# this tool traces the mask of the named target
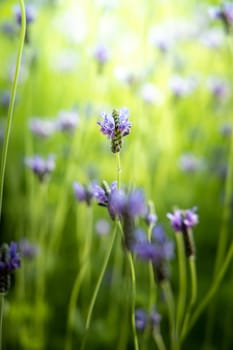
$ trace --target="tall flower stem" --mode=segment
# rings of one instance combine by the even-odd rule
[[[191,279],[191,296],[190,303],[186,312],[181,334],[181,340],[185,339],[184,338],[184,334],[186,334],[186,332],[193,307],[196,301],[197,293],[197,280],[196,267],[195,258],[194,256],[190,256],[188,260],[189,264],[190,273]]]
[[[88,206],[87,219],[87,223],[88,227],[85,233],[85,241],[82,255],[81,260],[81,267],[78,271],[75,280],[72,290],[71,294],[68,308],[67,329],[65,345],[65,350],[70,350],[72,347],[72,328],[74,321],[76,306],[77,301],[81,285],[85,276],[86,276],[90,267],[90,254],[92,234],[92,208]]]
[[[118,189],[120,188],[121,184],[121,171],[122,173],[121,165],[120,156],[120,152],[118,152],[116,153],[117,167],[117,179]]]
[[[186,279],[186,258],[184,249],[182,233],[178,232],[176,232],[177,251],[178,257],[179,279],[179,291],[177,303],[176,327],[176,335],[179,336],[182,322],[184,316],[186,297],[187,282]]]
[[[115,226],[111,241],[107,251],[98,279],[95,287],[93,293],[90,304],[88,310],[87,318],[85,324],[85,332],[81,347],[81,350],[84,350],[85,348],[88,330],[89,330],[91,319],[95,303],[100,287],[102,281],[105,273],[106,269],[112,250],[116,236],[117,232],[117,225],[115,225]]]
[[[6,129],[4,137],[2,155],[0,174],[0,218],[1,220],[2,206],[3,196],[3,192],[5,173],[7,156],[10,136],[13,117],[14,108],[17,86],[18,80],[21,61],[23,51],[25,35],[26,31],[26,18],[24,2],[23,0],[19,0],[20,4],[21,14],[21,29],[20,34],[19,45],[16,62],[14,77],[12,86],[11,90],[10,101],[7,120]]]
[[[176,335],[175,320],[175,310],[174,299],[173,295],[169,281],[166,280],[162,282],[161,287],[164,295],[165,301],[167,305],[168,311],[168,315],[170,330],[170,340],[171,350],[178,350],[179,348]]]
[[[131,281],[132,285],[131,284],[132,290],[132,296],[131,294],[132,299],[131,312],[131,317],[132,327],[133,333],[134,347],[135,350],[139,350],[138,340],[137,335],[135,321],[135,306],[136,288],[136,282],[135,271],[134,267],[133,258],[131,252],[127,252],[127,256],[130,268],[131,277]]]
[[[157,346],[158,350],[166,350],[166,346],[165,345],[162,337],[160,331],[155,330],[157,331],[153,331],[153,338]]]
[[[2,349],[2,331],[3,321],[4,305],[4,294],[2,293],[0,293],[0,350]]]
[[[226,272],[233,257],[233,242],[232,242],[225,258],[218,273],[217,273],[211,286],[205,297],[202,300],[196,309],[191,318],[189,323],[183,336],[184,337],[187,333],[193,326],[202,312],[214,296],[218,289],[220,284],[221,283]]]

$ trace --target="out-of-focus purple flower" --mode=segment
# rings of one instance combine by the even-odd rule
[[[149,40],[153,46],[154,46],[159,49],[162,53],[166,53],[169,49],[171,49],[174,44],[174,32],[173,34],[161,26],[159,26],[151,28],[149,35]]]
[[[113,139],[115,135],[115,124],[114,119],[112,115],[104,112],[102,115],[103,120],[102,121],[98,121],[97,123],[100,127],[100,131],[105,135],[107,135],[109,139]],[[119,127],[121,134],[122,137],[127,135],[131,132],[130,131],[132,124],[128,121],[129,117],[129,112],[127,108],[124,107],[118,110],[119,115]]]
[[[153,329],[159,326],[161,321],[162,317],[157,311],[155,308],[151,313],[150,317],[150,321],[152,328]]]
[[[207,81],[207,86],[214,98],[216,98],[219,102],[221,99],[221,101],[227,98],[229,94],[229,87],[227,83],[225,81],[218,77],[212,76]]]
[[[19,250],[21,255],[26,258],[31,259],[37,256],[38,252],[38,246],[29,242],[27,239],[21,239],[19,242]]]
[[[9,290],[10,286],[11,276],[11,274],[14,270],[19,268],[21,262],[17,244],[15,242],[11,242],[10,245],[3,243],[0,248],[0,293],[4,294],[5,293]]]
[[[195,206],[194,208],[185,210],[183,221],[186,227],[189,228],[190,228],[198,224],[199,223],[199,219],[197,214],[196,213],[197,208]]]
[[[29,122],[29,127],[30,129],[33,133],[34,134],[39,137],[45,138],[50,136],[54,133],[56,129],[56,125],[54,120],[45,119],[37,118],[32,118]]]
[[[201,170],[204,168],[204,164],[203,159],[196,156],[190,153],[185,153],[179,158],[178,163],[179,166],[181,170],[182,170],[189,173],[190,172],[194,172],[200,170]]]
[[[10,99],[10,95],[11,97],[10,91],[2,91],[0,95],[0,104],[3,108],[7,109],[9,107]]]
[[[173,213],[169,213],[168,212],[167,217],[170,221],[170,223],[173,229],[177,232],[181,232],[188,228],[192,228],[194,226],[198,224],[199,220],[198,216],[196,213],[196,207],[193,207],[195,208],[185,210],[175,209]]]
[[[75,111],[60,111],[58,115],[57,124],[58,131],[59,130],[64,131],[68,131],[68,132],[72,131],[77,127],[79,119],[78,117],[78,113]]]
[[[177,76],[173,76],[170,80],[170,88],[174,96],[178,98],[187,96],[191,94],[193,92],[197,85],[195,79],[191,78],[186,78],[179,76],[175,75]]]
[[[126,194],[123,190],[115,191],[111,197],[110,204],[111,207],[117,215],[122,216],[126,214],[132,217],[141,216],[139,215],[144,216],[146,212],[146,207],[144,193],[141,189],[136,189],[130,192],[131,193]]]
[[[140,331],[144,331],[147,325],[148,321],[148,317],[146,313],[143,309],[136,309],[135,312],[135,325],[137,330]]]
[[[106,46],[102,44],[98,44],[95,48],[93,54],[94,57],[98,63],[102,65],[106,63],[109,59],[110,55],[109,52],[109,50]]]
[[[220,6],[216,7],[210,7],[208,10],[209,14],[211,19],[220,19],[223,23],[224,26],[227,33],[230,31],[233,21],[233,3],[231,2],[223,2]]]
[[[36,13],[35,9],[33,5],[28,4],[28,5],[25,6],[26,23],[28,24],[32,23],[35,19],[36,17]],[[21,13],[21,9],[19,5],[15,5],[17,6],[14,6],[14,11],[16,18],[18,24],[21,25],[22,16]]]
[[[108,221],[104,219],[101,219],[96,222],[95,227],[97,234],[101,236],[106,235],[109,233],[110,229],[110,225]]]
[[[73,184],[73,188],[76,198],[81,202],[86,202],[87,205],[90,205],[93,197],[93,192],[92,187],[90,187],[84,186],[77,182],[74,182]]]
[[[47,175],[51,173],[54,170],[55,166],[55,159],[53,155],[49,155],[47,159],[40,157],[42,156],[36,155],[33,157],[27,157],[25,160],[25,164],[33,171],[35,175],[37,175],[40,181],[43,181]]]

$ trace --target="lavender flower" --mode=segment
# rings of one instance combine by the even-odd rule
[[[178,209],[174,210],[173,214],[169,213],[168,212],[167,216],[170,221],[172,228],[177,232],[181,232],[183,235],[184,244],[185,248],[186,255],[187,257],[194,256],[195,254],[195,249],[191,231],[192,227],[198,224],[199,220],[198,216],[196,213],[197,208],[193,207],[195,208],[184,210],[182,211]]]
[[[157,221],[158,218],[154,211],[154,206],[153,202],[149,201],[147,208],[147,211],[145,216],[145,220],[148,225],[154,225]]]
[[[98,44],[95,48],[93,54],[97,62],[102,65],[106,63],[109,59],[109,51],[106,46],[102,44]]]
[[[223,101],[229,94],[229,87],[227,83],[219,77],[213,76],[207,80],[207,86],[210,91],[215,99],[219,101]]]
[[[35,20],[36,14],[35,8],[31,5],[26,5],[25,8],[26,21],[27,27],[26,25],[25,42],[28,43],[29,43],[29,31],[28,33],[29,25]],[[17,5],[14,7],[15,17],[16,15],[16,20],[18,25],[21,25],[22,18],[21,9],[19,5]]]
[[[121,216],[128,215],[133,218],[137,216],[145,216],[146,212],[146,207],[144,194],[142,190],[140,189],[136,189],[132,191],[127,194],[122,189],[118,191],[115,191],[111,197],[110,202],[110,206],[118,216]]]
[[[50,136],[55,132],[56,128],[55,122],[53,120],[37,118],[32,118],[29,122],[29,127],[32,132],[37,136],[42,138],[46,138]]]
[[[93,197],[93,192],[92,187],[88,187],[84,186],[77,182],[74,182],[73,184],[73,188],[76,198],[81,202],[86,202],[87,205],[90,205]]]
[[[103,121],[100,121],[96,123],[100,126],[100,131],[110,139],[111,139],[112,143],[112,152],[115,153],[120,151],[121,147],[121,141],[122,137],[127,136],[130,132],[130,131],[132,124],[128,121],[129,115],[128,109],[124,107],[118,110],[113,110],[112,114],[103,113],[102,115]]]
[[[135,312],[135,325],[137,330],[140,331],[144,331],[147,325],[148,321],[148,317],[146,313],[143,309],[136,309]]]
[[[142,86],[141,91],[141,96],[144,102],[151,105],[153,104],[157,104],[160,105],[163,101],[163,97],[161,92],[154,84],[150,83],[146,83]]]
[[[95,225],[96,232],[101,236],[106,235],[108,234],[110,229],[110,225],[108,221],[104,219],[101,219],[97,221]]]
[[[76,111],[60,111],[58,115],[57,126],[58,130],[70,132],[74,130],[77,127],[78,123],[78,115]]]
[[[6,243],[1,245],[0,250],[0,293],[5,293],[9,290],[10,286],[10,276],[12,272],[20,267],[20,256],[17,250],[18,246],[15,242],[11,242],[9,247]]]
[[[25,258],[31,259],[37,256],[38,252],[38,246],[29,242],[27,239],[21,239],[19,242],[19,250],[22,256],[27,257]]]
[[[55,160],[53,155],[49,155],[47,159],[45,159],[38,155],[33,156],[35,157],[29,157],[25,159],[25,163],[34,173],[38,178],[40,181],[44,181],[45,177],[53,171],[55,167]]]
[[[227,33],[229,33],[230,30],[233,22],[233,3],[228,2],[224,2],[221,6],[217,7],[213,7],[209,8],[209,14],[212,19],[218,19],[222,20],[224,26]]]
[[[202,158],[198,158],[198,157],[190,153],[185,153],[179,158],[178,163],[178,164],[181,169],[182,170],[189,173],[192,172],[194,172],[203,169],[204,165]]]
[[[173,94],[176,98],[179,98],[187,96],[191,94],[195,88],[196,86],[196,82],[194,79],[190,78],[184,78],[180,76],[173,76],[170,81],[170,87]]]

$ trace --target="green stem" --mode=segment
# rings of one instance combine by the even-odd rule
[[[116,237],[117,231],[117,225],[115,225],[114,231],[112,237],[109,248],[108,247],[107,253],[104,260],[103,265],[98,278],[97,283],[94,290],[89,307],[86,321],[85,326],[85,332],[81,347],[81,350],[84,350],[85,348],[86,343],[87,333],[89,329],[92,315],[93,310],[95,303],[100,287],[102,281],[105,273],[106,269],[112,250],[114,242]]]
[[[186,291],[187,287],[186,276],[186,258],[184,249],[182,233],[178,232],[176,233],[177,251],[178,256],[179,276],[179,291],[177,303],[176,327],[176,333],[179,338],[180,330],[180,329],[184,315],[186,298]]]
[[[182,329],[181,336],[181,340],[184,340],[184,335],[186,334],[189,320],[191,315],[192,309],[196,301],[197,293],[197,278],[196,271],[195,256],[190,256],[188,261],[189,261],[190,274],[191,278],[191,298],[190,303],[187,310],[185,317],[184,322]]]
[[[153,338],[157,346],[158,350],[166,350],[166,348],[165,344],[163,340],[163,338],[160,332],[160,331],[157,330],[153,332]]]
[[[202,300],[198,307],[196,309],[191,318],[185,334],[184,333],[184,337],[187,333],[193,326],[197,320],[200,315],[213,297],[217,291],[218,288],[221,282],[233,257],[233,243],[231,243],[229,250],[222,265],[213,281],[212,285],[206,295]]]
[[[135,321],[135,306],[136,288],[136,282],[135,271],[134,267],[133,258],[131,252],[127,252],[127,256],[130,268],[131,276],[132,289],[132,293],[131,298],[132,296],[131,314],[131,318],[133,334],[134,344],[134,348],[135,350],[139,350],[138,340],[137,335]]]
[[[3,321],[4,305],[4,295],[2,292],[0,295],[0,350],[2,349],[2,331]]]
[[[116,153],[117,165],[117,183],[118,189],[120,189],[121,183],[121,171],[122,173],[120,158],[120,153],[118,152]]]
[[[3,190],[5,174],[7,156],[10,136],[13,117],[14,106],[15,102],[16,93],[20,67],[24,44],[24,40],[26,31],[26,19],[24,2],[23,0],[19,0],[20,4],[21,12],[21,29],[20,33],[19,46],[17,55],[16,64],[13,82],[11,90],[10,101],[7,120],[6,129],[3,142],[2,158],[1,162],[0,177],[0,220],[1,218],[2,208],[3,194]]]
[[[180,349],[179,348],[176,336],[175,321],[175,308],[173,295],[169,281],[166,280],[161,283],[161,287],[164,294],[166,304],[167,304],[168,311],[168,315],[170,328],[170,337],[171,349],[176,350]]]

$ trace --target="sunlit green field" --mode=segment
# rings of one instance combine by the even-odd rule
[[[7,156],[0,226],[0,243],[14,241],[22,246],[22,239],[34,248],[34,254],[21,253],[21,267],[13,273],[10,291],[4,297],[2,335],[2,349],[52,350],[91,349],[177,350],[182,349],[225,350],[233,348],[232,258],[233,252],[232,234],[233,220],[232,203],[233,165],[233,119],[232,115],[233,41],[231,25],[227,33],[221,19],[212,20],[209,8],[219,2],[155,0],[90,0],[74,1],[39,0],[25,2],[33,7],[34,17],[27,27],[18,82]],[[173,294],[173,314],[179,340],[175,346],[171,334],[171,316],[165,290],[159,283],[153,281],[151,265],[125,250],[118,218],[113,221],[107,210],[93,199],[90,205],[77,199],[73,187],[74,181],[88,187],[95,180],[100,186],[103,180],[111,183],[118,179],[118,185],[130,191],[137,188],[142,189],[147,202],[153,202],[158,221],[156,225],[162,224],[168,237],[174,242],[174,257],[169,262],[169,285]],[[20,27],[15,14],[17,1],[0,0],[0,145],[2,150],[6,137],[9,104],[20,38]],[[200,222],[193,229],[196,250],[197,296],[193,306],[189,308],[193,285],[187,258],[181,259],[177,247],[176,235],[166,215],[175,208],[186,209],[196,207]],[[123,108],[129,109],[129,120],[132,124],[130,134],[123,138],[120,154],[121,171],[118,173],[119,159],[111,150],[111,140],[101,133],[97,122],[102,120],[101,113]],[[149,326],[143,331],[135,328],[134,311],[141,308],[149,314],[155,306],[162,318],[155,333]],[[55,169],[41,179],[28,167],[28,159],[36,155],[54,160]],[[77,118],[74,127],[67,129],[58,126],[62,114],[70,113]],[[36,117],[42,124],[42,135],[31,126]],[[189,311],[187,332],[182,339],[182,322],[185,318]],[[129,254],[133,261],[136,283],[132,282],[132,267],[129,263]],[[146,231],[146,223],[139,220],[135,223]],[[50,132],[42,122],[47,121],[53,126]],[[96,296],[90,317],[90,306],[95,292]],[[104,59],[98,56],[98,48],[102,48]],[[182,297],[182,284],[185,280],[186,290]],[[162,345],[158,340],[156,331],[163,338]],[[116,237],[110,250],[114,229]],[[182,315],[179,334],[179,311]]]

